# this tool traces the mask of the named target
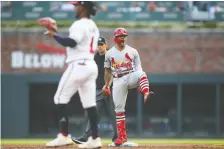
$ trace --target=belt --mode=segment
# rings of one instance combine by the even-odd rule
[[[116,78],[120,78],[124,76],[133,72],[134,71],[129,71],[131,72],[127,72],[119,74],[114,74],[113,77]]]
[[[78,59],[76,60],[70,61],[68,64],[75,62],[78,62],[78,65],[86,65],[86,61],[93,61],[95,60],[87,59]]]

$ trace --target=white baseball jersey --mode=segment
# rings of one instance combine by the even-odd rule
[[[106,52],[105,59],[104,67],[106,68],[110,68],[112,69],[112,73],[113,75],[120,74],[125,72],[134,71],[142,71],[141,63],[139,55],[136,49],[133,48],[127,45],[126,45],[124,49],[121,51],[117,50],[115,46],[110,49],[110,50]]]
[[[67,56],[66,63],[68,63],[68,66],[63,74],[58,86],[58,88],[54,97],[54,104],[68,104],[74,94],[78,91],[83,108],[87,108],[91,107],[96,106],[96,79],[98,75],[98,71],[97,66],[94,60],[94,54],[96,50],[99,36],[99,31],[95,23],[90,19],[85,18],[74,22],[69,29],[69,38],[74,39],[78,44],[73,48],[67,47],[66,52]]]
[[[75,60],[86,59],[94,60],[94,54],[96,50],[99,36],[99,31],[96,25],[91,19],[84,18],[74,22],[69,29],[69,38],[74,39],[77,43],[77,45],[73,48],[69,47],[68,46],[66,50],[67,52],[67,56],[66,63],[68,63]]]

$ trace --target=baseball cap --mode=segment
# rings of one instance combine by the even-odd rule
[[[106,44],[106,41],[104,37],[99,37],[98,42],[98,44]]]
[[[96,14],[97,8],[96,3],[93,1],[74,1],[72,2],[68,2],[71,4],[75,6],[82,5],[90,11],[90,15],[91,14],[94,16]]]
[[[80,4],[81,5],[83,5],[87,7],[93,7],[94,6],[94,2],[90,1],[75,1],[71,2],[68,2],[71,4],[76,6]]]

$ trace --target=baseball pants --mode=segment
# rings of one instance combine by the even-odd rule
[[[72,62],[68,64],[68,66],[66,70],[63,74],[60,80],[56,93],[54,97],[54,102],[56,105],[59,104],[68,104],[72,96],[78,91],[79,93],[81,102],[84,109],[91,107],[96,106],[95,92],[96,84],[95,82],[98,75],[98,70],[95,61],[89,60],[78,60]]]

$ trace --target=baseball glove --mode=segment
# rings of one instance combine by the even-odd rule
[[[45,18],[41,18],[36,21],[42,26],[48,29],[49,30],[53,30],[51,31],[57,32],[57,25],[55,20],[49,17],[43,17]]]

